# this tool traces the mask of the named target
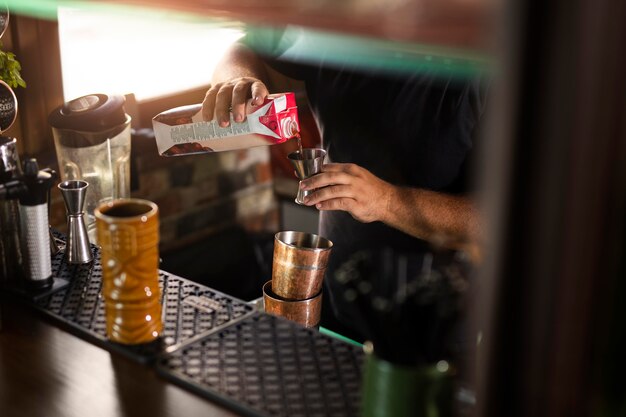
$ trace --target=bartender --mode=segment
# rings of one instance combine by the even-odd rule
[[[320,234],[334,243],[325,283],[325,302],[321,325],[361,341],[369,339],[372,333],[367,321],[360,320],[354,306],[343,299],[341,286],[333,277],[334,272],[357,251],[373,252],[388,248],[400,253],[409,253],[415,269],[420,267],[422,256],[436,247],[443,258],[459,250],[476,255],[481,233],[478,215],[471,193],[470,171],[477,127],[484,106],[479,81],[460,81],[449,75],[419,69],[414,72],[389,71],[381,67],[364,70],[350,63],[325,62],[324,56],[303,63],[291,47],[307,48],[307,41],[303,33],[287,30],[270,38],[249,34],[233,46],[217,67],[203,103],[203,115],[206,120],[216,119],[222,126],[228,126],[231,112],[235,121],[244,121],[246,101],[251,98],[253,105],[261,105],[272,87],[268,67],[287,77],[304,81],[309,102],[319,127],[328,162],[320,174],[303,181],[301,185],[305,190],[317,189],[304,202],[320,210]]]

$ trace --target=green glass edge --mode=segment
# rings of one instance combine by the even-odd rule
[[[249,25],[246,30],[254,35],[254,47],[257,51],[271,55],[280,55],[288,60],[314,63],[322,61],[326,64],[336,64],[343,68],[350,66],[370,70],[415,73],[434,73],[461,78],[487,75],[491,73],[494,67],[492,59],[485,54],[477,51],[450,48],[433,45],[394,41],[321,31],[309,28],[290,26],[281,29],[272,27],[254,26]],[[283,36],[277,36],[275,32],[283,30]]]
[[[319,327],[319,332],[323,334],[337,339],[350,344],[357,347],[362,347],[363,345],[351,339],[323,327]]]
[[[223,19],[215,18],[210,18],[200,15],[167,9],[138,6],[127,4],[113,4],[102,1],[78,0],[4,0],[11,14],[21,15],[48,20],[57,20],[57,9],[60,7],[65,7],[83,10],[95,10],[112,13],[117,13],[127,15],[131,15],[135,14],[143,18],[165,19],[169,20],[176,19],[186,21],[200,22],[225,23],[225,26],[232,27],[244,27],[240,22],[227,21]]]
[[[307,28],[297,28],[310,39],[305,48],[297,48],[290,53],[295,54],[292,58],[302,62],[317,62],[322,58],[327,63],[366,69],[399,72],[444,74],[453,77],[465,78],[485,75],[493,72],[493,60],[483,52],[407,42],[401,42],[318,30]],[[136,13],[143,17],[150,16],[154,18],[173,19],[220,24],[226,27],[244,28],[244,23],[169,10],[133,6],[121,4],[109,4],[105,2],[84,0],[5,0],[10,12],[45,19],[57,19],[57,7],[63,6],[84,9],[93,9],[123,14]],[[263,39],[267,39],[268,34],[277,30],[274,26],[247,26],[249,31],[260,35],[255,47],[259,52],[276,52],[274,43],[264,43]]]
[[[5,3],[12,15],[13,13],[23,15],[45,19],[56,19],[56,13],[57,3],[48,1],[36,0],[5,0]]]

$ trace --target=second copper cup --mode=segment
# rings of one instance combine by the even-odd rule
[[[320,293],[333,242],[327,239],[311,233],[288,231],[275,234],[272,275],[272,291],[277,295],[288,300],[302,300],[311,298]]]
[[[322,305],[322,291],[310,298],[301,300],[287,300],[275,294],[271,288],[271,282],[269,281],[264,284],[263,289],[264,308],[265,312],[273,315],[280,316],[306,327],[318,327],[320,322]]]

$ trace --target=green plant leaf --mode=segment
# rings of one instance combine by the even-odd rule
[[[14,53],[10,52],[6,52],[2,50],[3,46],[0,41],[0,79],[7,83],[10,87],[14,88],[21,87],[25,88],[26,84],[20,74],[21,66]]]

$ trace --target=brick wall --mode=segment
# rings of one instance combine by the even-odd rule
[[[230,227],[238,226],[251,233],[276,233],[280,227],[279,205],[274,190],[274,179],[278,177],[293,183],[292,195],[282,195],[289,200],[295,197],[297,182],[286,156],[297,148],[296,140],[292,140],[280,145],[263,146],[246,150],[177,157],[160,157],[153,137],[137,135],[132,142],[132,184],[131,196],[151,200],[159,206],[160,212],[161,253],[165,254],[206,239],[212,235]],[[303,147],[319,146],[320,139],[314,119],[301,95],[297,93]],[[50,224],[61,231],[66,232],[66,223],[64,203],[58,190],[53,189],[51,195]],[[56,168],[56,154],[39,155],[41,165]],[[148,114],[155,114],[165,108],[149,108]],[[302,91],[294,87],[286,87],[276,91]],[[168,109],[173,103],[159,103]],[[150,134],[149,128],[140,131]],[[133,120],[140,120],[140,116],[134,116]]]
[[[136,135],[132,140],[131,196],[151,200],[160,207],[160,255],[162,259],[160,266],[163,270],[197,281],[216,289],[246,300],[260,297],[262,284],[270,277],[273,246],[273,234],[280,230],[281,224],[280,206],[275,190],[275,179],[280,178],[281,183],[289,183],[288,192],[282,186],[281,197],[285,201],[293,201],[297,188],[297,181],[286,156],[298,147],[295,139],[280,145],[253,148],[246,150],[180,157],[162,157],[158,155],[154,138],[150,136],[151,116],[172,107],[202,101],[206,88],[190,92],[191,97],[166,99],[144,102],[140,110],[133,100],[127,102],[127,110],[133,116],[133,127],[146,135]],[[317,128],[302,94],[297,94],[302,137],[304,147],[318,146],[319,142]],[[56,229],[66,233],[65,207],[59,191],[54,187],[51,193],[50,223]],[[51,150],[36,155],[41,167],[50,167],[58,170],[56,156]],[[295,86],[285,86],[274,91],[303,91]]]
[[[159,157],[153,138],[135,137],[132,144],[133,174],[134,189],[130,192],[133,197],[154,201],[159,207],[160,213],[161,252],[165,253],[194,243],[226,228],[238,225],[251,232],[273,232],[279,229],[278,205],[273,190],[273,178],[269,147],[260,147],[244,150],[178,157]],[[65,231],[65,210],[60,193],[52,191],[51,224],[59,230]]]

